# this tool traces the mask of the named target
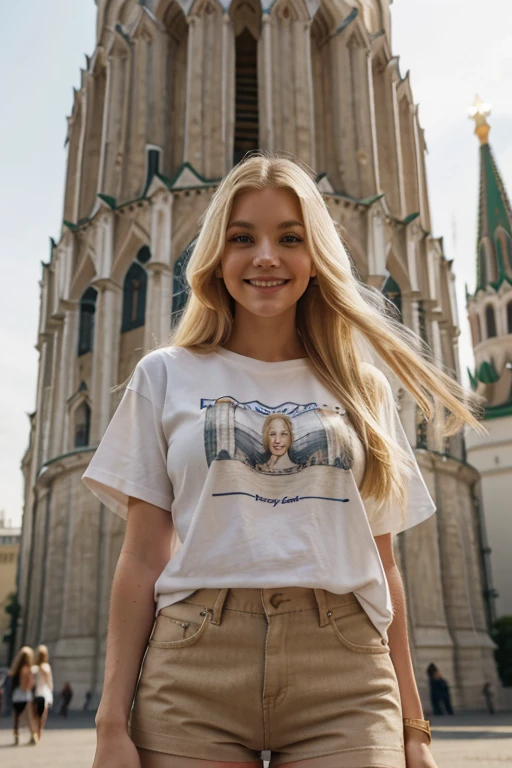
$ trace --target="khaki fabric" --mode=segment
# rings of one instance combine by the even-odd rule
[[[221,761],[251,761],[259,759],[262,750],[271,750],[270,768],[295,760],[332,755],[332,768],[405,768],[402,719],[398,685],[388,646],[352,593],[338,595],[324,590],[296,587],[268,589],[200,589],[184,600],[161,610],[154,623],[137,686],[130,724],[131,739],[140,748],[176,755]]]

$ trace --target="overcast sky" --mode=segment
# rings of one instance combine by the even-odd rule
[[[0,124],[0,166],[2,170],[0,190],[0,250],[4,277],[0,313],[1,376],[0,381],[0,507],[18,525],[22,517],[22,480],[20,462],[28,442],[28,413],[34,410],[38,356],[34,348],[37,332],[41,262],[49,258],[49,237],[59,238],[66,162],[64,146],[66,119],[72,107],[72,87],[80,87],[80,70],[95,44],[95,5],[93,0],[23,0],[8,4],[0,29],[0,63],[3,118]],[[399,55],[402,76],[410,69],[414,100],[420,104],[420,122],[425,129],[428,148],[428,176],[434,236],[443,236],[446,256],[453,259],[457,282],[463,380],[467,384],[466,367],[474,367],[465,311],[464,284],[472,291],[475,284],[475,249],[478,184],[478,143],[466,114],[477,93],[493,105],[491,142],[507,186],[512,192],[512,10],[510,0],[489,0],[477,11],[469,12],[466,0],[395,0],[392,7],[394,55]]]

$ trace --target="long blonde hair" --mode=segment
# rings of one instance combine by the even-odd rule
[[[35,650],[35,658],[34,663],[38,666],[44,663],[49,663],[49,652],[47,646],[41,643]]]
[[[482,434],[487,432],[476,418],[482,415],[481,403],[484,399],[462,386],[436,363],[430,349],[417,334],[399,322],[390,302],[376,289],[361,282],[344,246],[342,239],[311,173],[291,159],[260,151],[240,161],[222,181],[200,223],[201,228],[185,274],[191,290],[184,312],[171,334],[168,344],[207,354],[228,342],[233,327],[234,303],[222,280],[214,275],[224,250],[226,230],[235,197],[245,189],[287,188],[293,190],[300,201],[306,233],[306,243],[317,272],[316,285],[312,282],[297,303],[296,331],[318,378],[343,404],[366,451],[366,469],[360,489],[361,497],[372,497],[378,510],[394,496],[399,505],[404,506],[406,481],[411,467],[411,459],[385,432],[378,420],[387,381],[369,361],[373,350],[394,373],[418,403],[425,418],[439,428],[443,436],[455,435],[466,423]],[[446,422],[444,408],[450,413]]]
[[[11,665],[8,675],[9,677],[14,678],[19,675],[22,667],[27,666],[31,667],[33,664],[33,658],[34,654],[32,648],[28,646],[23,646],[16,655]]]

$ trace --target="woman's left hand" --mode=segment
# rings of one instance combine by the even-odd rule
[[[425,736],[418,731],[418,736],[414,735],[408,735],[405,741],[406,768],[438,768],[429,747],[425,740]]]

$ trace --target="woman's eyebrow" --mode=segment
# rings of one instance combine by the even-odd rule
[[[256,229],[255,225],[250,222],[239,220],[229,223],[227,229],[234,227],[241,227],[249,229]],[[279,224],[277,229],[284,229],[293,226],[299,226],[305,228],[302,222],[295,220],[289,220]]]

